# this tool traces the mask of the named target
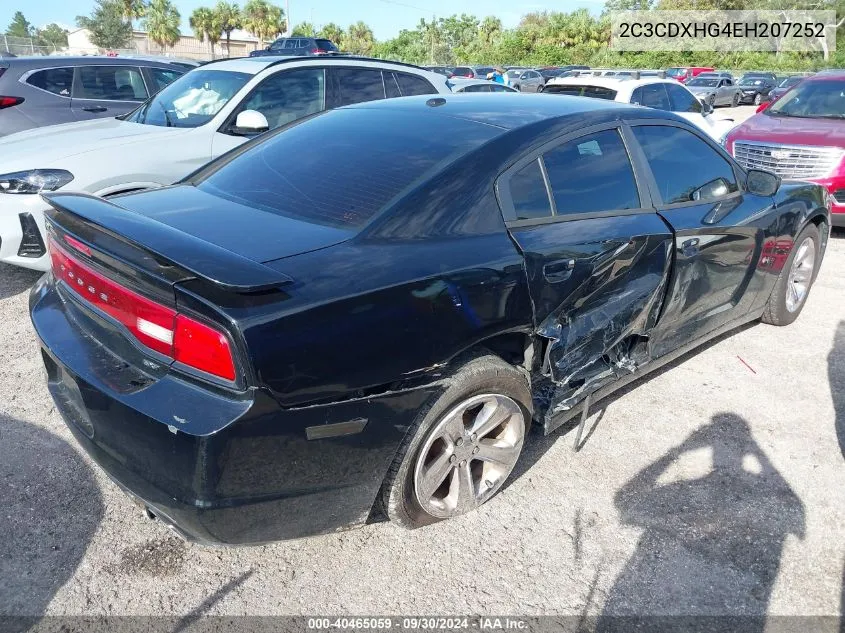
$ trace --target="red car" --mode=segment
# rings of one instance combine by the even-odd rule
[[[712,67],[675,67],[666,69],[666,76],[677,80],[684,84],[691,79],[704,72],[712,72],[716,69]]]
[[[785,179],[810,181],[822,185],[829,191],[833,226],[845,227],[845,71],[833,71],[818,74],[802,81],[773,103],[732,130],[726,138],[725,146],[740,164],[748,168],[764,169],[775,173]]]

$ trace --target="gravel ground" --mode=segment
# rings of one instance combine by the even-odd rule
[[[845,233],[835,236],[804,313],[792,327],[752,326],[723,338],[596,407],[585,447],[573,454],[571,425],[546,438],[533,434],[511,485],[478,512],[411,533],[382,522],[354,531],[254,548],[214,549],[183,543],[160,524],[148,520],[78,449],[49,398],[27,312],[27,291],[36,274],[0,266],[0,459],[0,614],[157,614],[191,619],[203,614],[632,614],[838,614],[842,612],[845,524]]]

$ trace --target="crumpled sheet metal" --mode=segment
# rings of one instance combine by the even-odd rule
[[[654,327],[661,308],[669,275],[672,241],[663,237],[641,236],[597,257],[592,274],[586,277],[578,289],[570,295],[570,299],[547,317],[537,328],[537,334],[550,340],[543,369],[556,386],[546,417],[571,409],[588,395],[622,375],[634,372],[640,364],[648,362],[647,343],[648,332]]]

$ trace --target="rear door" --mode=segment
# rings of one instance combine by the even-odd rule
[[[719,147],[702,132],[670,122],[632,122],[632,133],[637,143],[634,147],[648,166],[647,180],[652,199],[660,214],[675,232],[674,265],[671,283],[660,321],[652,336],[654,356],[660,356],[747,314],[756,294],[753,278],[763,239],[762,229],[755,223],[746,221],[772,206],[774,200],[749,194],[743,190],[743,174]]]
[[[23,75],[20,80],[35,90],[36,96],[26,96],[26,117],[34,122],[38,126],[51,125],[69,122],[74,120],[71,108],[71,94],[74,71],[73,67],[58,67],[31,71]]]
[[[673,238],[670,229],[652,206],[642,166],[631,160],[629,133],[616,123],[591,128],[557,139],[519,161],[497,180],[497,191],[509,231],[524,255],[534,309],[536,333],[548,340],[543,368],[555,385],[555,395],[547,416],[547,431],[556,425],[551,421],[555,414],[569,409],[586,396],[621,376],[633,373],[649,360],[648,339],[662,306],[670,268]]]
[[[76,120],[82,120],[124,114],[134,109],[149,96],[143,76],[139,67],[107,65],[78,66],[75,70],[71,103],[71,109]]]

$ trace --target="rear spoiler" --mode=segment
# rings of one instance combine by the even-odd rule
[[[51,193],[41,195],[55,211],[47,213],[61,222],[59,214],[66,213],[97,227],[121,240],[174,265],[225,290],[240,293],[258,292],[293,283],[293,279],[260,263],[242,256],[104,199],[86,193]]]

